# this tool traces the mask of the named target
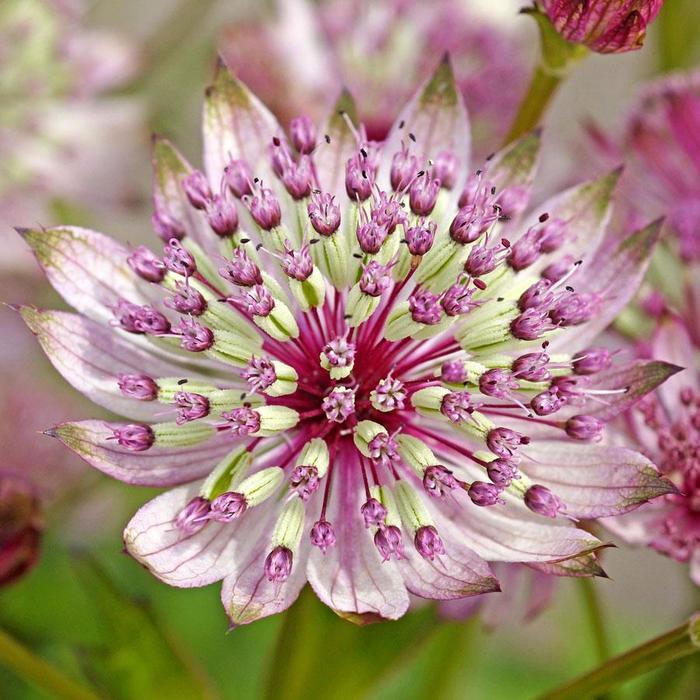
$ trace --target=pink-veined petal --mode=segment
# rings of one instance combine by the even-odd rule
[[[538,440],[527,447],[523,454],[526,458],[520,465],[522,471],[533,481],[549,488],[565,502],[567,515],[579,518],[593,518],[621,514],[652,498],[674,492],[675,488],[669,481],[660,476],[648,458],[627,448],[590,444],[575,444],[570,441]]]
[[[66,302],[88,317],[98,321],[108,321],[113,319],[111,308],[121,297],[138,304],[148,304],[159,289],[139,279],[126,262],[130,252],[116,241],[100,233],[79,227],[58,227],[47,229],[22,229],[21,234],[30,246],[46,274],[49,281]]]
[[[117,378],[119,374],[145,374],[154,378],[179,376],[185,371],[187,378],[203,378],[204,375],[195,375],[190,368],[162,359],[141,344],[132,341],[136,337],[118,333],[113,329],[76,314],[61,311],[37,310],[23,306],[19,312],[31,331],[35,333],[42,348],[53,365],[70,384],[97,404],[114,412],[135,420],[153,420],[166,409],[156,401],[140,401],[124,396],[119,389]]]
[[[221,433],[203,443],[186,447],[172,448],[153,446],[143,452],[134,452],[120,446],[113,438],[113,430],[124,424],[95,420],[64,423],[46,432],[50,435],[57,438],[95,468],[121,481],[136,485],[162,487],[182,484],[203,477],[211,471],[217,463],[235,445],[230,436]]]
[[[404,542],[405,559],[399,561],[398,566],[403,576],[406,587],[413,595],[436,600],[447,600],[500,591],[499,582],[493,575],[485,561],[481,558],[466,545],[458,529],[446,518],[436,518],[436,524],[438,532],[445,546],[446,553],[438,556],[432,561],[423,558],[413,546],[412,542]]]
[[[231,569],[236,544],[234,536],[240,525],[241,521],[224,524],[211,521],[197,533],[189,535],[177,528],[174,522],[177,516],[192,498],[198,495],[201,481],[170,490],[156,497],[140,508],[127,525],[124,532],[124,541],[127,552],[159,579],[170,585],[180,587],[199,587],[221,580]]]
[[[465,183],[469,164],[471,139],[467,112],[461,94],[456,86],[450,61],[447,55],[440,63],[433,74],[421,88],[399,115],[382,148],[382,162],[379,175],[379,184],[384,189],[388,189],[391,163],[394,154],[400,150],[403,142],[417,156],[420,168],[426,167],[428,159],[435,159],[441,151],[451,151],[459,161],[458,176],[452,192],[454,198],[458,197]]]
[[[361,499],[357,471],[352,472],[350,463],[334,475],[336,494],[331,500],[327,517],[335,529],[336,544],[323,553],[315,546],[310,553],[307,568],[308,580],[318,597],[342,617],[358,624],[364,624],[382,619],[399,619],[409,607],[409,599],[401,573],[393,561],[383,562],[373,543],[370,531],[366,529],[360,513]],[[413,546],[411,542],[405,542],[406,548]]]
[[[224,168],[232,159],[244,159],[254,174],[266,181],[272,178],[269,164],[268,150],[275,136],[283,138],[283,132],[275,117],[268,110],[243,83],[233,76],[227,67],[220,62],[213,83],[207,90],[203,114],[204,164],[210,185],[218,191]]]

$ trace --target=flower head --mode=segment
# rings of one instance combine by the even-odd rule
[[[620,53],[639,49],[643,44],[648,26],[654,19],[662,7],[664,0],[536,0],[563,38],[574,43],[579,43],[598,53]]]
[[[351,619],[397,618],[407,610],[410,593],[446,600],[498,590],[486,561],[520,561],[563,573],[591,557],[601,542],[566,519],[617,514],[669,489],[645,457],[629,450],[594,444],[608,420],[664,378],[662,363],[647,362],[628,369],[589,362],[585,379],[577,374],[592,338],[612,320],[637,287],[658,229],[650,227],[600,254],[615,173],[564,192],[520,221],[502,216],[499,203],[505,192],[530,190],[539,140],[530,134],[473,171],[467,160],[469,137],[463,103],[446,60],[399,116],[384,143],[370,143],[362,126],[353,123],[346,94],[323,128],[312,129],[308,120],[295,121],[291,145],[273,117],[240,82],[221,68],[207,94],[205,113],[205,169],[210,190],[229,186],[240,226],[229,236],[221,237],[201,207],[208,190],[180,155],[165,140],[155,142],[155,201],[185,234],[165,241],[163,279],[128,263],[129,251],[100,234],[75,227],[22,232],[53,283],[80,315],[23,309],[23,315],[60,371],[91,398],[128,417],[128,424],[87,421],[59,425],[52,433],[94,466],[129,483],[175,487],[144,506],[126,527],[126,550],[163,580],[178,586],[197,586],[223,579],[223,604],[237,625],[286,609],[308,579],[321,600]],[[398,153],[426,172],[438,160],[446,166],[431,173],[438,190],[411,207],[411,189],[390,176]],[[565,255],[577,262],[522,309],[521,295],[542,283],[542,270]],[[307,158],[314,182],[310,192],[290,191],[286,173]],[[475,247],[496,247],[490,269],[464,271]],[[563,398],[542,418],[531,404],[546,390]],[[239,172],[250,172],[249,189],[227,184],[233,163]],[[410,248],[408,231],[419,227],[432,233]],[[529,250],[515,265],[509,253],[523,239]],[[565,221],[553,237],[546,221]],[[518,322],[535,309],[537,322]],[[381,233],[366,239],[370,224]]]

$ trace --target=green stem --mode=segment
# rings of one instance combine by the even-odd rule
[[[608,659],[611,655],[610,644],[604,622],[604,615],[594,582],[588,578],[581,578],[578,582],[581,591],[584,607],[592,635],[597,661],[601,663]]]
[[[588,52],[584,46],[568,42],[561,37],[545,14],[534,8],[526,8],[520,12],[531,16],[537,23],[540,36],[540,60],[536,67],[527,92],[519,107],[518,111],[504,142],[505,146],[540,125],[544,114],[561,84],[573,68]]]
[[[688,622],[626,653],[609,660],[591,672],[541,696],[539,700],[581,700],[601,695],[625,681],[629,680],[670,662],[696,652],[700,651],[700,613],[695,613]]]
[[[504,145],[509,144],[521,136],[531,131],[539,125],[548,105],[562,82],[562,76],[547,72],[543,66],[539,65],[535,70],[527,92],[519,107],[517,114],[505,140]]]
[[[36,656],[29,650],[2,630],[0,630],[0,664],[11,670],[21,678],[33,684],[47,692],[50,696],[64,700],[101,700],[93,691],[66,676],[54,667]]]

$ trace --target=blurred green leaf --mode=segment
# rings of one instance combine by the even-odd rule
[[[173,637],[161,621],[157,620],[147,603],[134,601],[113,584],[111,579],[89,555],[80,555],[72,563],[87,599],[95,606],[99,622],[104,631],[104,641],[98,645],[84,647],[79,654],[79,660],[87,676],[110,697],[116,700],[139,698],[171,697],[180,700],[207,700],[219,697],[212,685],[190,651],[178,640]]]
[[[697,38],[700,31],[700,3],[696,0],[670,0],[664,4],[657,20],[655,29],[659,53],[659,67],[661,72],[669,72],[675,70],[691,68],[700,61],[700,43]]]
[[[293,607],[285,613],[284,622],[271,663],[266,698],[277,700],[298,700],[309,698],[322,698],[329,700],[367,697],[373,687],[414,659],[432,638],[438,628],[438,619],[431,605],[394,622],[384,622],[364,627],[357,626],[338,617],[318,600],[308,586]]]

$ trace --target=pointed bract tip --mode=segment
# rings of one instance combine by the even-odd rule
[[[595,577],[602,578],[610,580],[612,580],[610,576],[608,574],[604,569],[600,568],[599,571],[596,572]]]
[[[49,428],[39,432],[43,433],[42,434],[50,437],[57,438],[58,436],[58,430],[56,425],[55,427]]]
[[[31,229],[26,227],[22,227],[16,226],[18,227],[14,227],[14,229],[18,234],[24,238],[31,232]]]

